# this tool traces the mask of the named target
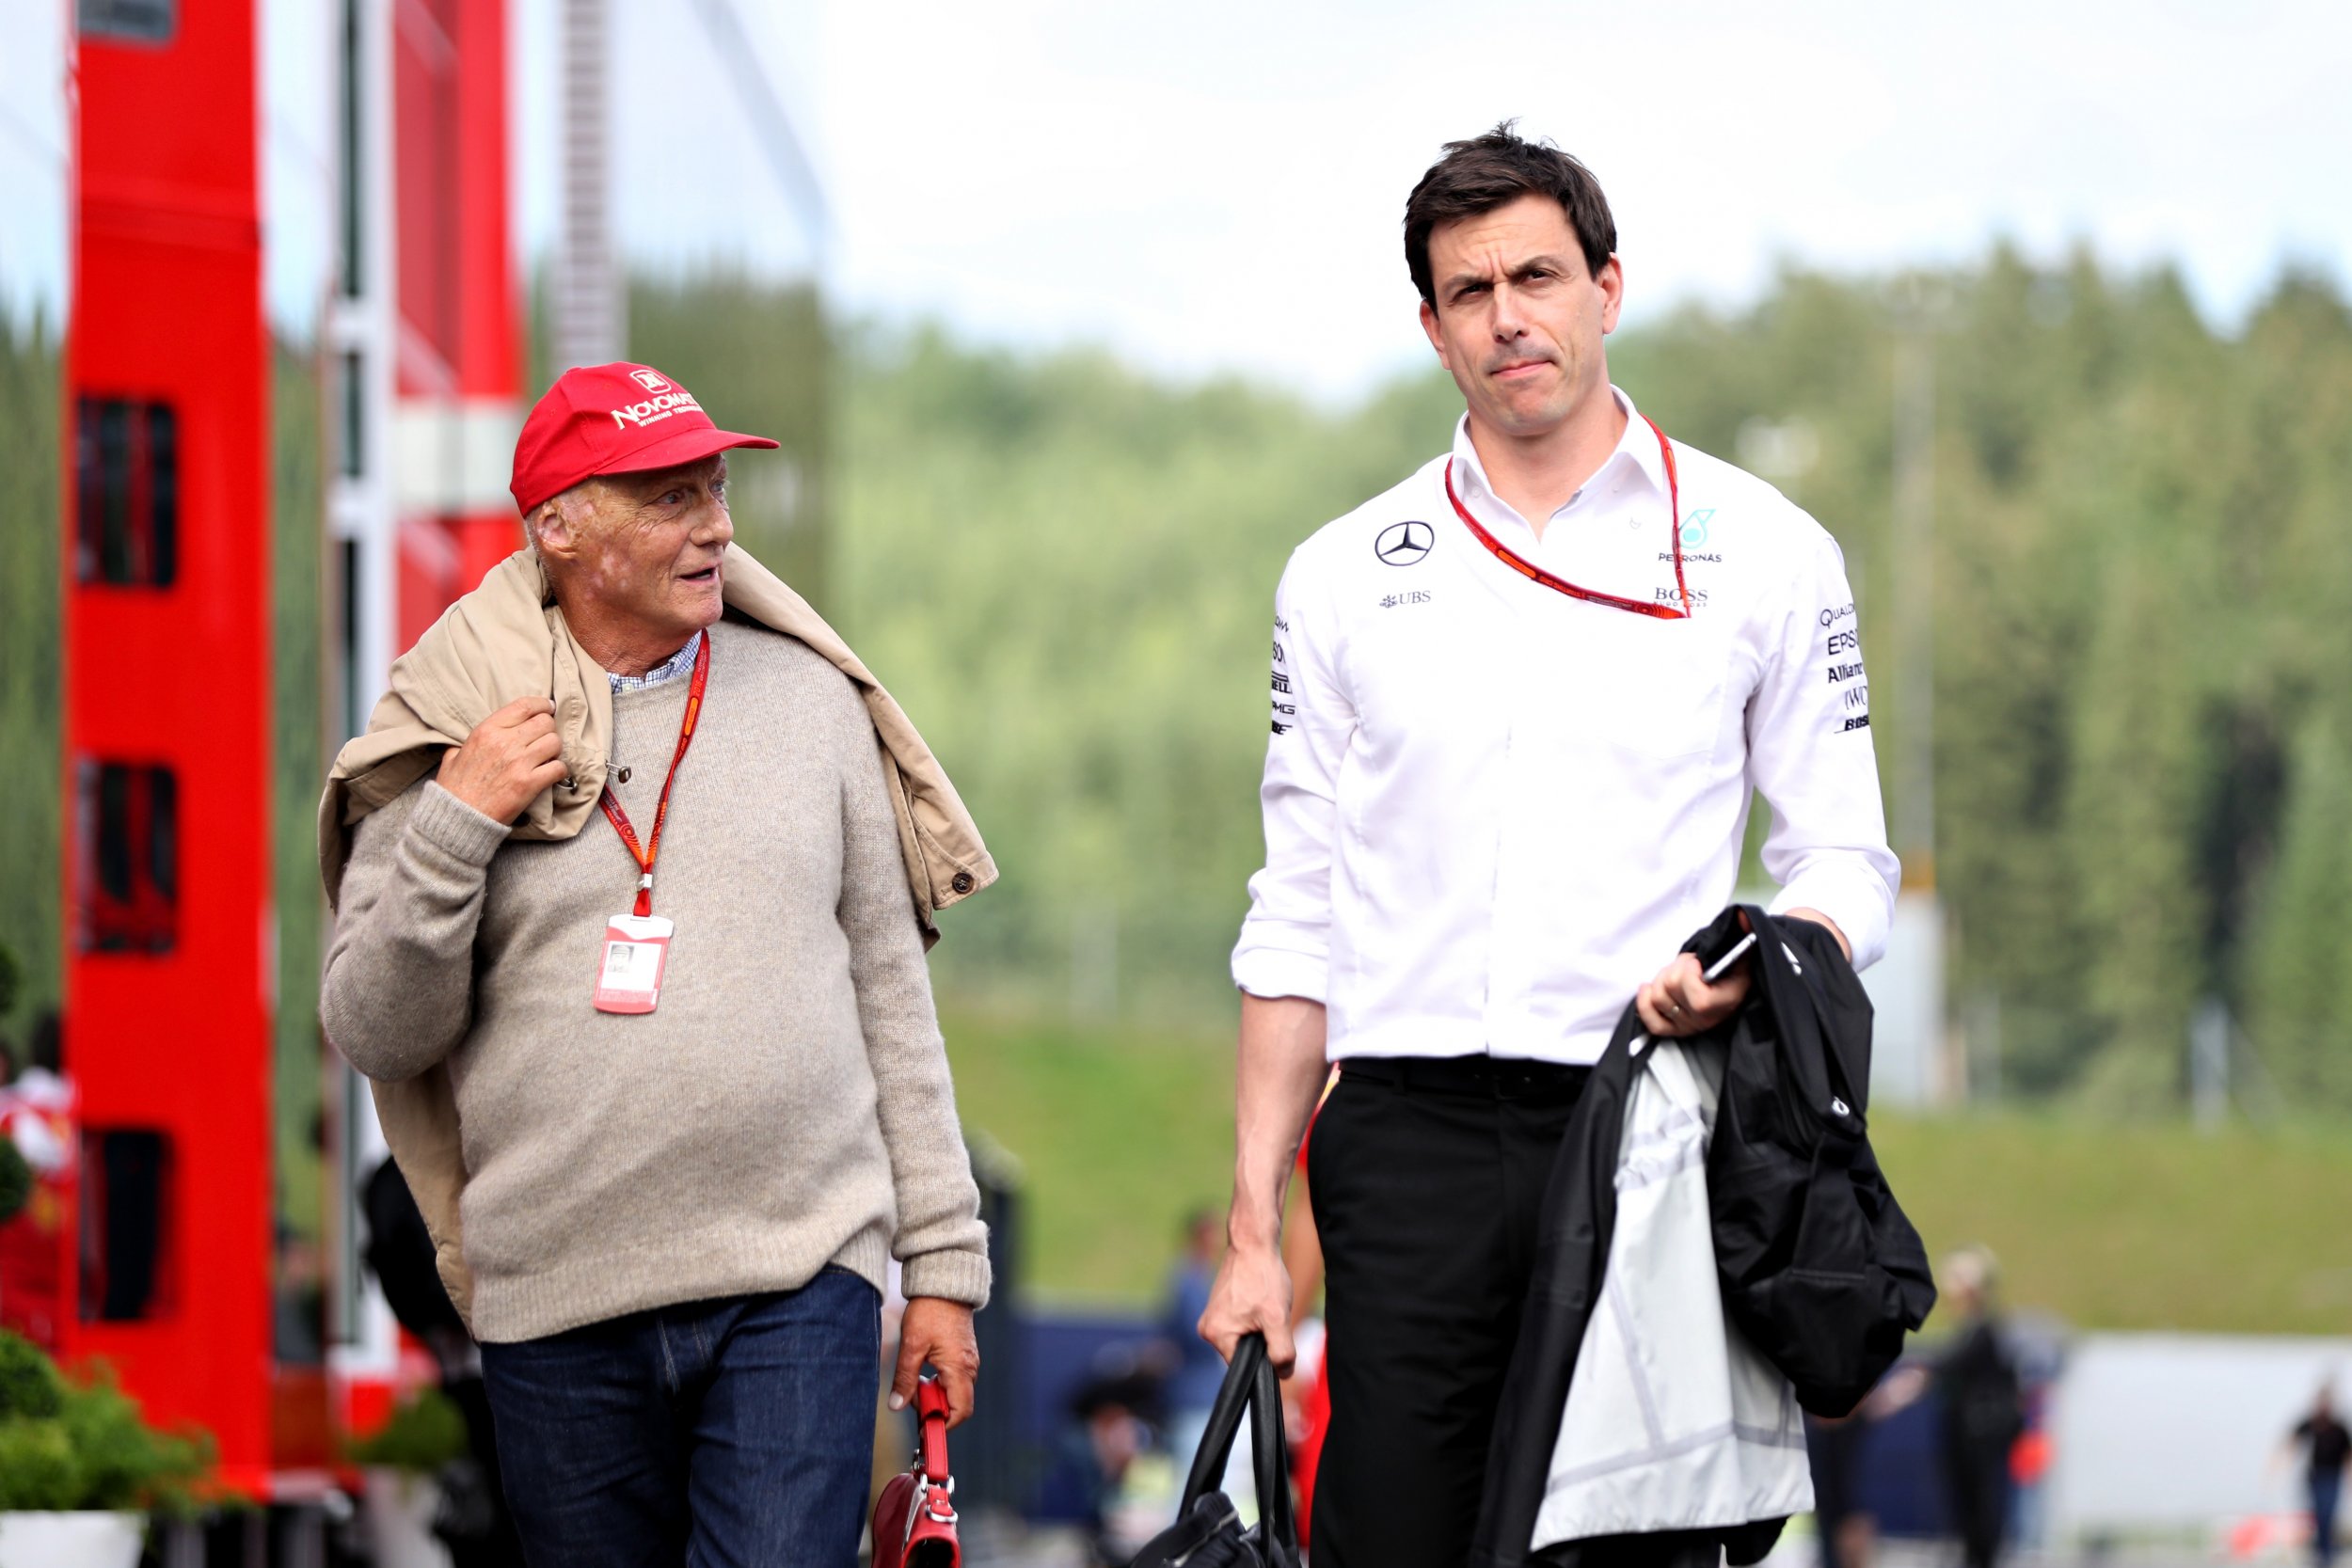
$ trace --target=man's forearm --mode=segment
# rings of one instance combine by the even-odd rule
[[[1850,961],[1852,955],[1851,943],[1841,927],[1827,914],[1816,909],[1805,907],[1789,909],[1786,913],[1790,917],[1807,919],[1827,928],[1836,940]]]
[[[1327,1013],[1323,1004],[1295,997],[1263,998],[1243,994],[1236,1077],[1236,1158],[1233,1202],[1229,1220],[1229,1239],[1235,1247],[1274,1247],[1279,1242],[1283,1201],[1299,1144],[1326,1078]]]
[[[462,1037],[471,1018],[472,944],[480,918],[487,863],[506,832],[431,783],[358,824],[322,980],[321,1017],[328,1037],[364,1076],[388,1082],[410,1078],[440,1061]]]

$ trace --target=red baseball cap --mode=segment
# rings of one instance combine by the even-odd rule
[[[524,515],[571,485],[595,475],[659,469],[693,462],[732,448],[777,448],[776,440],[717,429],[690,391],[652,368],[626,361],[567,370],[532,409],[516,440],[510,490]]]

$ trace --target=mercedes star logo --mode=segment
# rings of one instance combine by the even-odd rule
[[[1375,540],[1375,554],[1382,562],[1392,566],[1406,566],[1417,563],[1426,556],[1434,546],[1434,531],[1428,523],[1412,520],[1392,525],[1382,531]]]

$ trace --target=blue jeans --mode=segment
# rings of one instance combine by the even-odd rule
[[[855,1563],[868,1496],[880,1353],[879,1293],[861,1276],[831,1265],[796,1291],[680,1304],[535,1339],[481,1347],[506,1495],[532,1568],[567,1568],[810,1564],[844,1568]]]
[[[2314,1560],[2323,1568],[2332,1563],[2336,1554],[2336,1520],[2343,1482],[2342,1471],[2312,1471],[2308,1478],[2313,1523],[2312,1543]]]

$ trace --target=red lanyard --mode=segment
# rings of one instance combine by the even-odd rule
[[[695,732],[707,685],[710,657],[710,638],[706,631],[698,647],[677,745],[660,796],[649,843],[643,845],[608,782],[597,801],[642,871],[632,914],[641,917],[650,915],[654,866],[677,770]]]
[[[1445,476],[1445,490],[1454,511],[1475,538],[1506,565],[1536,583],[1574,598],[1656,618],[1685,619],[1691,614],[1689,592],[1684,582],[1680,537],[1681,527],[1677,467],[1671,445],[1655,422],[1643,416],[1659,441],[1668,481],[1673,558],[1679,605],[1636,600],[1579,587],[1518,556],[1480,525],[1456,494],[1452,481],[1453,460],[1449,457]]]

